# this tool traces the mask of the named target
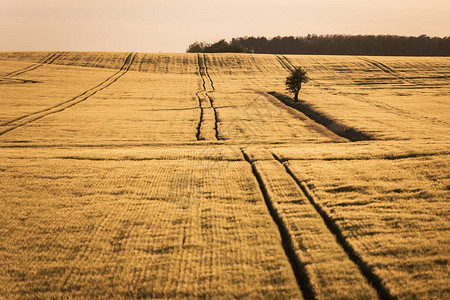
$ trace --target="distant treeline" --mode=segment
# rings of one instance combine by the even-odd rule
[[[189,46],[186,52],[191,53],[231,53],[252,52],[240,44],[233,41],[229,43],[223,39],[215,43],[211,44],[204,42],[195,42]]]
[[[242,52],[276,54],[315,54],[338,55],[363,55],[432,56],[450,56],[450,36],[442,38],[423,35],[417,37],[409,36],[383,35],[308,35],[304,37],[276,37],[269,39],[265,37],[244,37],[234,38],[229,42],[222,40],[212,44],[204,42],[195,42],[188,47],[187,52],[202,53],[233,52],[235,53]]]

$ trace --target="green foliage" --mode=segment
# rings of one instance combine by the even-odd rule
[[[307,70],[300,66],[298,66],[291,70],[289,75],[286,79],[285,83],[286,87],[286,89],[294,94],[294,100],[298,101],[298,95],[303,83],[307,83],[310,79],[307,74]]]

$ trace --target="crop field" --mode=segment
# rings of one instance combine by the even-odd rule
[[[450,58],[231,54],[190,54],[81,52],[0,52],[0,299],[94,298],[343,299],[450,299],[450,223],[449,219],[450,169]],[[289,70],[300,65],[306,68],[311,79],[301,90],[299,103],[292,102],[283,85]]]

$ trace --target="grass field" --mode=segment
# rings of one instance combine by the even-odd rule
[[[450,119],[450,58],[214,54],[174,54],[83,52],[0,52],[0,298],[223,298],[318,299],[445,299],[450,297],[449,261]],[[286,105],[284,83],[288,70],[297,65],[305,66],[312,80],[300,91],[301,106]],[[351,141],[340,129],[360,132],[361,140]]]

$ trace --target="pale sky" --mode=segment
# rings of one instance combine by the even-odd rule
[[[450,35],[450,0],[309,0],[248,0],[186,0],[182,1],[166,0],[0,0],[0,51],[21,50],[128,51],[151,52],[185,52],[188,45],[195,41],[214,42],[222,38],[229,40],[233,37],[250,36],[303,36],[309,34],[380,34],[446,36]]]

